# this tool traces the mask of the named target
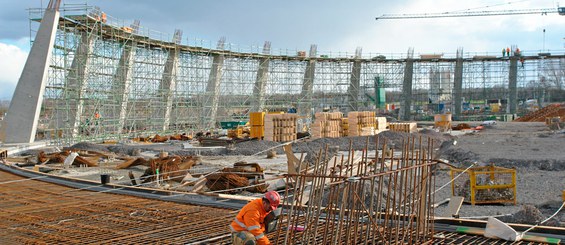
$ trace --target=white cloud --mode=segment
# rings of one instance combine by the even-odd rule
[[[407,47],[414,47],[415,53],[455,53],[458,47],[463,47],[464,52],[498,54],[500,49],[511,45],[517,45],[523,50],[539,50],[542,46],[542,29],[548,29],[548,37],[545,46],[553,49],[563,47],[561,38],[549,38],[549,32],[561,30],[565,19],[556,13],[551,13],[543,16],[538,14],[526,15],[470,17],[391,20],[378,20],[361,24],[356,33],[335,40],[331,48],[352,47],[361,46],[364,51],[383,53],[406,53]],[[548,0],[531,3],[524,1],[516,1],[512,4],[493,4],[493,0],[487,1],[483,0],[462,2],[458,0],[422,0],[408,2],[403,6],[397,8],[378,11],[376,15],[389,14],[441,13],[451,11],[462,11],[467,9],[471,11],[486,10],[523,10],[528,9],[551,8],[553,4]],[[492,7],[481,8],[487,6]]]
[[[9,86],[3,86],[0,90],[0,97],[10,97],[13,93],[13,89],[16,85],[18,81],[26,61],[28,53],[15,45],[0,42],[0,83]]]

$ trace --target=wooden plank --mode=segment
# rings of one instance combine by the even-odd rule
[[[465,197],[457,196],[452,196],[449,201],[448,206],[444,214],[445,217],[453,217],[457,218],[459,215],[458,213],[462,205],[464,198]]]

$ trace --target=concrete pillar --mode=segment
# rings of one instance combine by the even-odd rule
[[[0,137],[4,143],[30,143],[34,142],[46,84],[48,79],[48,70],[51,63],[52,52],[56,35],[59,18],[59,8],[60,0],[51,0],[47,8],[41,21],[40,26],[35,38],[21,75],[13,95],[10,106],[1,130]]]
[[[311,58],[307,62],[305,70],[303,84],[300,99],[298,103],[298,108],[297,113],[308,118],[312,115],[312,104],[313,88],[313,84],[315,76],[316,65],[317,45],[312,44],[310,48],[309,57]]]
[[[406,60],[406,64],[405,64],[403,84],[402,97],[403,98],[402,103],[400,110],[400,115],[403,120],[411,120],[411,111],[412,91],[413,69],[413,48],[409,48]]]
[[[462,104],[462,95],[463,73],[463,48],[458,48],[457,52],[454,75],[454,103],[453,114],[455,118],[461,116]]]
[[[518,101],[517,96],[517,74],[518,70],[517,66],[518,58],[517,56],[512,56],[511,58],[510,56],[509,78],[509,93],[508,104],[509,112],[510,114],[514,114],[516,113]]]
[[[212,67],[211,67],[208,81],[206,91],[206,96],[212,100],[204,105],[205,107],[203,119],[205,119],[204,126],[207,128],[214,128],[216,125],[216,116],[219,103],[220,95],[220,85],[223,73],[223,66],[225,58],[224,54],[213,54],[213,60]],[[225,38],[221,38],[218,43],[218,49],[224,49]]]
[[[94,39],[95,35],[84,32],[81,35],[81,40],[76,50],[74,58],[68,75],[67,86],[69,89],[66,98],[65,98],[70,105],[69,112],[69,124],[72,128],[72,136],[74,137],[78,136],[81,122],[81,117],[83,113],[83,104],[84,106],[83,93],[87,87],[87,77],[90,60],[89,56],[93,49]]]
[[[129,42],[124,44],[118,66],[114,75],[113,84],[112,86],[114,91],[117,96],[114,98],[114,102],[118,105],[117,112],[118,110],[118,132],[123,133],[127,114],[127,108],[129,97],[129,90],[132,80],[132,70],[136,51],[135,50],[135,43]]]
[[[362,54],[362,50],[359,46],[356,51],[355,60],[354,60],[350,76],[350,84],[348,90],[348,102],[350,111],[357,111],[359,108],[359,91],[361,75],[361,64],[362,64],[360,59]]]
[[[165,131],[169,129],[173,100],[173,91],[175,90],[176,82],[176,77],[178,66],[179,53],[178,46],[175,46],[175,48],[169,50],[162,77],[159,87],[159,89],[161,96],[160,96],[165,105],[163,117],[163,121],[162,130]],[[176,30],[173,39],[174,43],[178,44],[182,38],[182,30]]]
[[[259,59],[259,68],[258,68],[256,81],[253,90],[253,99],[251,107],[251,111],[263,111],[265,104],[265,89],[269,74],[269,59],[271,44],[269,41],[266,41],[263,48],[263,54],[266,56]]]

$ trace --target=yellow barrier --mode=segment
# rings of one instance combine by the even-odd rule
[[[452,195],[457,196],[462,196],[465,198],[465,202],[469,202],[473,205],[478,204],[503,203],[509,203],[516,204],[516,170],[507,168],[497,167],[493,165],[489,166],[471,168],[461,176],[452,182]],[[451,178],[453,179],[465,170],[463,169],[451,168]]]

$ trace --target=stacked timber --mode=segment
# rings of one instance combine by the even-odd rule
[[[348,113],[348,136],[365,136],[374,135],[377,124],[376,118],[375,116],[375,112],[371,111],[353,111]]]
[[[401,132],[412,133],[417,132],[417,123],[415,122],[407,122],[405,123],[389,123],[389,130],[395,132]]]
[[[319,112],[315,114],[315,120],[311,127],[311,133],[313,138],[336,138],[342,136],[342,118],[343,116],[341,112]]]
[[[375,130],[378,134],[379,133],[386,130],[388,125],[386,117],[376,117],[375,119],[376,121],[376,125]]]
[[[264,139],[266,140],[278,142],[284,142],[296,140],[297,130],[297,124],[298,114],[267,114],[264,118]]]
[[[265,112],[250,112],[249,115],[250,119],[249,123],[251,127],[250,128],[250,138],[254,138],[261,139],[264,137],[264,122]]]
[[[348,130],[349,132],[349,127],[348,118],[342,118],[341,121],[341,125],[342,131],[341,135],[344,137],[349,135]]]

